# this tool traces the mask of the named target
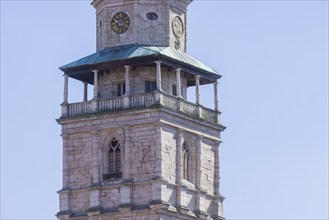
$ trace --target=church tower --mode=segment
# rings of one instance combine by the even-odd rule
[[[64,74],[64,99],[62,105],[62,114],[58,121],[62,128],[63,150],[63,188],[59,191],[60,207],[57,217],[61,220],[140,220],[223,219],[222,207],[223,197],[219,191],[220,168],[219,151],[221,141],[220,134],[225,128],[220,122],[219,115],[217,89],[219,74],[215,71],[186,53],[187,39],[187,7],[193,0],[94,0],[91,4],[96,9],[97,35],[97,49],[95,53],[60,67]],[[83,85],[83,101],[75,103],[68,103],[68,79],[81,81]],[[214,110],[200,105],[200,85],[213,84],[213,90]],[[187,87],[195,87],[195,103],[187,100]],[[88,101],[87,90],[88,86],[93,85],[93,98]]]

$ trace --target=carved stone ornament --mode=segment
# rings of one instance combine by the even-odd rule
[[[179,38],[176,38],[175,43],[175,49],[178,50],[180,49],[181,44]]]
[[[174,18],[172,22],[172,26],[173,32],[176,37],[181,38],[183,36],[184,30],[184,25],[182,19],[178,16],[174,17]]]

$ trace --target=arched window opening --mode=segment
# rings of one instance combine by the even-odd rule
[[[120,178],[122,177],[121,160],[121,146],[117,139],[113,137],[108,146],[108,174],[105,174],[104,177],[105,179]]]
[[[185,142],[184,141],[182,149],[183,157],[183,167],[182,165],[183,169],[183,179],[189,180],[189,153],[188,148]]]

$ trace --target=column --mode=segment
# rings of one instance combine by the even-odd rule
[[[200,103],[200,76],[195,76],[196,84],[196,95],[195,93],[196,97],[196,104],[199,105]]]
[[[88,98],[88,84],[86,81],[82,83],[84,83],[84,90],[83,101],[86,102]]]
[[[94,94],[93,98],[95,101],[98,97],[98,71],[96,70],[93,71],[94,75]]]
[[[178,68],[176,70],[176,86],[177,92],[176,90],[177,94],[177,97],[181,98],[182,97],[181,94],[181,70],[182,69]]]
[[[98,71],[96,70],[93,71],[94,75],[94,91],[92,103],[92,112],[96,113],[98,110],[98,101],[97,103],[98,95]]]
[[[69,155],[69,149],[68,139],[69,135],[65,134],[62,134],[63,144],[63,184],[63,190],[65,190],[69,188],[69,158],[68,153]]]
[[[92,184],[95,185],[99,184],[100,180],[100,167],[99,152],[99,148],[100,148],[98,140],[98,132],[96,131],[92,131]]]
[[[130,71],[130,67],[131,66],[127,65],[123,67],[125,67],[125,86],[126,92],[125,90],[125,95],[130,95],[130,77],[129,79]]]
[[[161,82],[161,65],[162,61],[155,61],[156,65],[156,73],[157,85],[157,89],[158,91],[162,91]]]
[[[64,74],[64,91],[63,104],[67,104],[68,102],[68,75],[66,74]]]
[[[218,83],[217,80],[214,84],[214,101],[215,111],[219,111],[218,100]]]
[[[182,170],[182,144],[183,146],[182,139],[182,130],[178,128],[177,131],[176,150],[176,186],[177,184],[176,193],[176,207],[180,207],[181,205],[181,188]]]

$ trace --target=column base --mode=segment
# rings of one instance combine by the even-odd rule
[[[103,207],[98,206],[96,207],[92,207],[87,210],[87,215],[90,216],[96,216],[101,214],[103,209],[101,208]]]
[[[122,213],[126,213],[131,211],[132,210],[133,204],[129,203],[125,204],[121,204],[118,208],[119,212]]]
[[[215,216],[214,215],[213,220],[224,220],[227,219],[221,216]]]
[[[200,210],[196,210],[195,212],[198,217],[198,218],[202,219],[206,219],[204,220],[209,219],[209,214],[205,212]]]
[[[198,216],[187,207],[183,206],[179,206],[181,207],[177,207],[180,213],[184,214],[185,215],[194,216],[192,217],[196,217]]]
[[[63,220],[67,220],[71,217],[72,213],[70,210],[65,210],[67,211],[61,211],[56,214],[56,217],[59,219]]]

